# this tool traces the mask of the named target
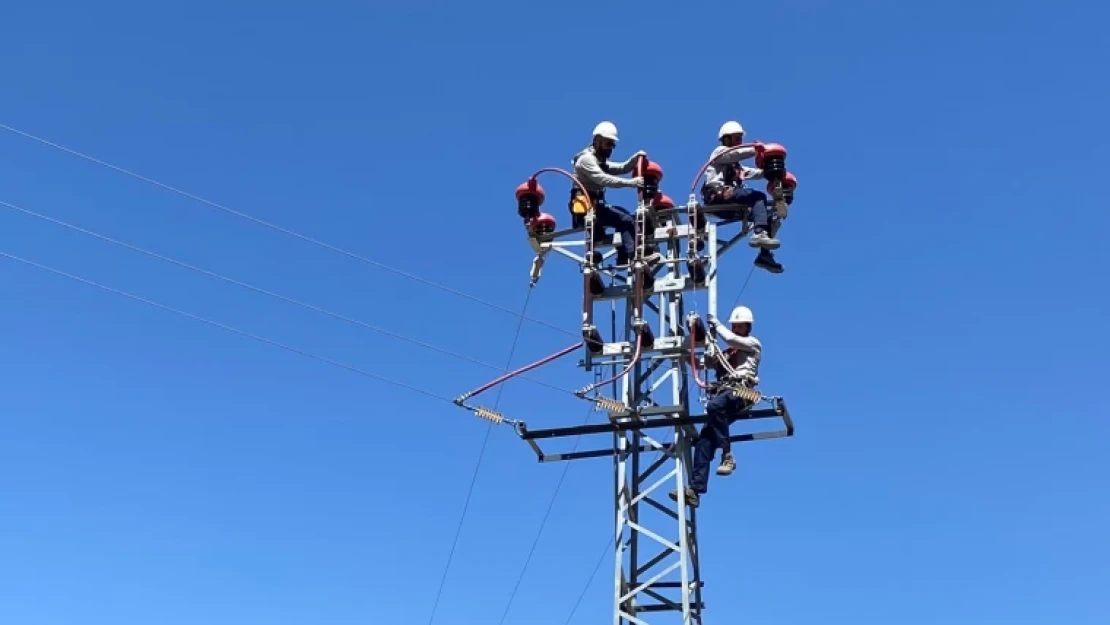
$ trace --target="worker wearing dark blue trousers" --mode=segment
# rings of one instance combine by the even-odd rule
[[[612,228],[615,232],[620,234],[621,241],[616,256],[616,264],[621,265],[628,265],[634,256],[635,248],[635,220],[628,210],[620,206],[614,206],[601,202],[595,205],[595,213],[596,225],[602,228]]]
[[[751,334],[754,319],[751,310],[744,306],[737,306],[732,312],[729,319],[731,328],[726,327],[711,314],[708,319],[718,337],[722,338],[729,346],[723,363],[718,368],[718,385],[713,390],[707,406],[707,419],[693,448],[693,465],[690,471],[689,485],[683,490],[687,506],[698,507],[701,495],[708,491],[709,467],[719,447],[722,451],[722,459],[717,471],[718,475],[730,475],[735,469],[735,461],[731,452],[729,425],[744,415],[753,404],[736,390],[741,386],[754,389],[758,384],[758,369],[762,352],[762,343]],[[678,501],[678,489],[669,492],[672,500]]]
[[[713,149],[706,171],[706,181],[702,189],[703,202],[707,205],[736,204],[749,210],[754,232],[749,241],[749,245],[760,250],[753,264],[772,273],[781,273],[784,269],[771,252],[780,246],[780,242],[772,235],[778,228],[771,221],[777,216],[768,210],[766,193],[744,186],[744,180],[764,179],[762,169],[743,166],[740,161],[755,157],[760,147],[741,148],[745,131],[738,122],[728,121],[719,130],[720,144]],[[733,210],[714,213],[723,219],[741,219],[745,217],[743,210]]]
[[[624,207],[609,205],[605,200],[605,188],[641,188],[645,185],[643,177],[621,178],[617,175],[632,173],[640,158],[646,156],[645,152],[639,151],[626,161],[616,162],[609,160],[618,142],[617,128],[613,123],[605,121],[598,124],[594,129],[591,144],[576,154],[572,159],[577,179],[589,196],[595,210],[595,236],[600,239],[605,228],[611,228],[621,235],[621,244],[617,251],[616,260],[617,265],[629,265],[634,256],[635,246],[635,218]],[[660,260],[659,254],[652,252],[643,259],[651,265]]]
[[[726,387],[718,391],[709,401],[707,407],[707,421],[703,426],[693,450],[693,464],[688,488],[697,496],[706,493],[708,489],[709,469],[718,449],[722,450],[722,463],[718,470],[719,474],[728,475],[734,470],[735,464],[731,451],[729,427],[753,405],[749,401],[736,395],[732,390]],[[694,502],[689,502],[693,507],[698,504],[696,496]]]

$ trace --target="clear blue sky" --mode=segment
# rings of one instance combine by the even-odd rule
[[[744,296],[765,346],[764,387],[788,397],[799,427],[796,438],[739,447],[737,474],[713,481],[700,516],[709,623],[890,625],[1082,625],[1108,622],[1110,569],[1106,399],[1107,199],[1105,188],[1107,11],[1090,3],[885,2],[677,3],[417,3],[326,3],[313,10],[268,2],[192,2],[174,9],[145,2],[62,2],[12,4],[0,24],[0,122],[509,308],[522,305],[531,256],[514,210],[512,188],[541,165],[565,166],[602,118],[620,126],[619,157],[644,148],[667,169],[664,189],[680,200],[726,119],[742,120],[753,137],[785,143],[801,184],[779,255],[786,274],[756,273]],[[486,425],[458,408],[0,258],[3,393],[0,402],[0,622],[15,625],[426,624]],[[9,132],[0,132],[0,199],[487,362],[504,364],[515,328],[514,317],[279,234]],[[492,378],[491,371],[259,295],[6,209],[0,211],[0,249],[449,397]],[[509,429],[493,431],[434,625],[498,624],[564,466],[540,465]],[[599,459],[572,465],[505,624],[563,625],[611,533],[611,464]],[[507,386],[500,408],[537,425],[576,424],[584,418],[584,403],[526,381]],[[572,332],[578,324],[578,282],[572,265],[551,263],[528,313]],[[612,568],[607,560],[575,615],[574,624],[608,622]],[[570,336],[527,322],[513,363],[522,364],[566,345]],[[751,253],[745,246],[724,263],[721,299],[731,303],[748,271]],[[570,357],[534,377],[570,389],[589,382]],[[562,224],[564,184],[552,180],[552,203]]]

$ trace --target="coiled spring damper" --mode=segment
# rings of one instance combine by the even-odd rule
[[[757,153],[756,160],[756,166],[763,171],[765,179],[771,182],[777,182],[782,181],[786,173],[785,159],[787,154],[785,147],[779,144],[766,144],[761,151]]]
[[[543,204],[546,198],[544,191],[535,178],[531,178],[517,187],[515,194],[518,206],[518,214],[527,224],[540,215],[540,208]]]
[[[797,179],[793,173],[787,172],[781,181],[781,187],[780,192],[787,205],[791,204],[794,198],[794,192],[797,186]],[[767,192],[774,195],[776,185],[774,182],[769,182],[767,186]]]
[[[659,184],[663,178],[663,171],[660,165],[654,162],[649,162],[643,170],[642,174],[644,181],[644,186],[642,190],[644,202],[650,205],[659,193]]]

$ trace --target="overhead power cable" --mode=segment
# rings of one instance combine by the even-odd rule
[[[52,223],[89,236],[225,282],[361,327],[429,350],[504,373],[507,369],[406,336],[275,292],[172,258],[61,220],[28,209],[5,201],[0,200],[0,206]],[[573,395],[575,391],[521,375],[520,379],[525,379],[535,384]]]
[[[750,270],[740,290],[735,299],[733,304],[733,308],[735,308],[739,302],[741,297],[746,289],[752,276],[754,272],[755,266],[753,265]]]
[[[358,374],[362,376],[415,392],[454,405],[453,399],[428,390],[381,376],[299,348],[294,347],[218,322],[151,300],[33,261],[1,251],[0,256],[91,286],[104,291],[182,316],[232,333]]]
[[[142,175],[24,131],[1,123],[0,128],[5,130],[96,164],[211,207],[261,226],[314,245],[435,288],[543,326],[577,337],[579,334],[544,321],[523,315],[508,308],[422,277],[409,273],[397,268],[344,249],[225,206],[218,203]]]
[[[570,462],[565,462],[560,476],[525,560],[521,570],[515,582],[502,615],[499,621],[499,625],[504,625],[510,611],[511,607],[532,560],[534,554],[552,511],[571,464]],[[575,442],[571,453],[577,452],[582,436],[581,434],[575,438]],[[587,425],[593,412],[593,406],[591,406],[582,425]]]
[[[615,536],[610,536],[610,538],[598,559],[587,581],[563,625],[570,625],[577,611],[585,597],[595,578],[601,566],[613,545],[615,540]]]
[[[464,503],[456,528],[452,542],[435,597],[429,619],[429,625],[433,624],[449,572],[467,516],[477,480],[494,423],[490,422],[487,426],[473,471]],[[524,320],[523,315],[518,322],[514,338],[512,342],[506,364],[506,369],[511,365]],[[505,388],[508,384],[501,384],[499,388],[493,406],[493,411],[497,411]],[[522,308],[522,314],[527,311],[532,291],[531,285]]]

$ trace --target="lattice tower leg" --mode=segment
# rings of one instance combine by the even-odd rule
[[[691,458],[692,429],[675,427],[670,445],[636,430],[614,435],[614,458],[616,525],[614,583],[615,594],[613,625],[671,623],[702,624],[702,586],[697,551],[696,513],[685,505],[683,494]],[[628,406],[663,409],[665,415],[675,417],[689,416],[690,393],[687,381],[687,357],[680,348],[647,354],[622,381],[622,396]],[[645,315],[654,308],[658,315],[657,345],[681,337],[685,314],[681,289],[657,294],[652,308],[645,307]],[[631,294],[625,305],[624,340],[634,344],[636,338],[632,314],[633,302]],[[681,265],[669,264],[664,280],[679,277],[682,272]],[[676,259],[681,256],[677,245],[667,245],[667,257]],[[679,502],[673,502],[666,493],[675,488],[680,493]],[[656,397],[669,396],[661,403]],[[715,280],[706,286],[715,287]]]

